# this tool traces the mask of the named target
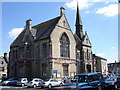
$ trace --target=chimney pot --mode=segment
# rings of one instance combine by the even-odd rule
[[[32,24],[31,26],[32,20],[30,19],[29,18],[26,22],[26,29],[27,27],[30,31]]]

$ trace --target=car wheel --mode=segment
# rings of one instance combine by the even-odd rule
[[[26,86],[24,85],[26,84],[22,84],[22,87]]]
[[[49,83],[48,88],[52,88],[52,85],[50,84]]]
[[[119,88],[118,87],[117,84],[114,85],[115,89]]]
[[[5,84],[8,86],[11,84],[9,83]]]
[[[102,90],[102,87],[100,86],[99,85],[98,90]]]
[[[38,86],[34,85],[32,86],[35,88]]]
[[[60,83],[60,87],[61,86],[64,84]]]

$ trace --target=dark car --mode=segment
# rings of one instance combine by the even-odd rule
[[[97,86],[78,86],[74,83],[67,83],[69,84],[65,84],[63,87],[63,89],[72,90],[98,90]]]
[[[117,87],[120,88],[120,77],[118,77],[117,80]]]
[[[9,85],[16,86],[17,84],[17,80],[11,80],[13,81],[9,82]]]
[[[2,85],[17,85],[17,78],[11,78],[5,81],[3,81]]]
[[[109,88],[114,89],[120,88],[120,77],[118,76],[114,76],[107,78],[105,81],[105,82],[108,86],[109,84]]]
[[[108,87],[107,86],[105,83],[105,81],[102,74],[99,72],[97,72],[95,73],[81,74],[76,75],[73,80],[72,83],[74,85],[76,85],[77,89],[85,89],[85,88],[89,89],[93,90],[91,89],[96,89],[100,90]]]

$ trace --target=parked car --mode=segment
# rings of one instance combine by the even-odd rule
[[[107,76],[110,77],[114,76],[116,75],[112,73],[108,73]]]
[[[0,82],[2,82],[2,78],[0,78]]]
[[[77,84],[75,83],[67,83],[69,84],[65,84],[63,87],[63,89],[72,90],[98,90],[97,86],[77,86]]]
[[[105,79],[109,78],[109,76],[107,75],[103,75],[104,80]]]
[[[17,85],[17,78],[11,78],[7,79],[9,80],[3,81],[2,85]]]
[[[51,88],[54,86],[62,86],[64,83],[60,80],[52,79],[50,79],[44,82],[42,87],[46,87]]]
[[[41,85],[44,81],[42,79],[36,78],[34,78],[31,80],[27,83],[26,82],[27,87],[32,87],[36,88],[37,87],[41,87]]]
[[[120,75],[117,79],[117,87],[120,88]]]
[[[108,87],[107,86],[105,83],[105,81],[102,74],[99,72],[97,72],[95,73],[81,74],[76,75],[73,80],[74,81],[72,81],[75,86],[76,84],[76,88],[83,89],[84,88],[88,88],[86,89],[92,88],[100,90]]]
[[[108,87],[111,88],[118,89],[116,88],[120,87],[120,77],[118,76],[114,76],[107,78],[105,81],[105,83],[110,86]]]
[[[19,86],[23,86],[21,87],[26,86],[27,82],[28,84],[28,79],[26,78],[19,78],[17,82],[18,87]]]

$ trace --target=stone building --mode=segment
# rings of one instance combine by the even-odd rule
[[[4,53],[4,56],[1,56],[0,59],[0,79],[5,78],[7,78],[8,68],[8,62],[7,53]]]
[[[57,17],[37,25],[33,26],[32,25],[32,20],[30,19],[26,21],[26,26],[24,29],[14,41],[11,45],[10,48],[10,60],[9,71],[10,69],[9,77],[39,77],[44,79],[54,77],[59,78],[68,77],[72,77],[76,74],[78,74],[88,72],[93,72],[92,50],[92,46],[87,33],[86,31],[84,35],[82,21],[79,13],[79,9],[77,5],[76,22],[76,31],[74,35],[73,33],[66,18],[65,14],[65,10],[62,6],[60,9],[60,16]]]
[[[102,72],[102,74],[106,74],[107,76],[108,72],[107,59],[103,58],[99,56],[96,56],[94,53],[93,55],[93,60],[95,60],[93,64],[94,70],[94,72]]]
[[[113,74],[116,75],[120,76],[120,62],[116,62],[114,63],[108,63],[108,72]]]

